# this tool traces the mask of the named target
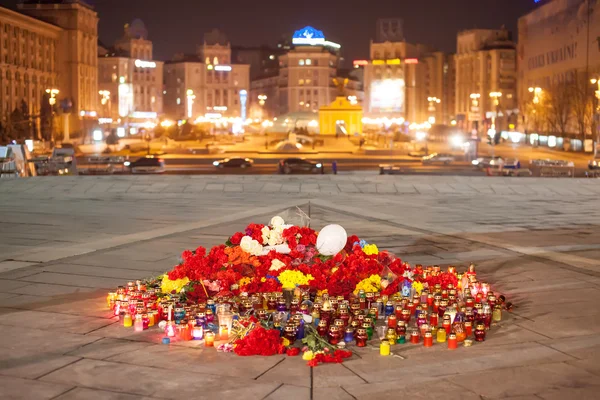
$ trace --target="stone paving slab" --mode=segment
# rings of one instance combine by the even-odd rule
[[[489,179],[482,177],[391,177],[339,175],[307,177],[233,176],[97,177],[0,181],[0,220],[11,228],[0,232],[0,330],[5,334],[0,345],[0,398],[116,399],[175,398],[201,396],[217,398],[367,399],[404,397],[417,399],[524,398],[597,398],[600,348],[600,272],[597,261],[600,254],[600,209],[596,202],[600,187],[597,180]],[[492,282],[516,304],[512,314],[506,313],[484,344],[449,352],[444,346],[394,346],[393,351],[405,358],[381,358],[376,347],[363,349],[341,365],[324,365],[310,370],[299,357],[238,357],[205,349],[192,342],[161,345],[159,331],[138,333],[122,328],[105,308],[105,289],[171,269],[182,250],[219,244],[250,222],[265,222],[276,212],[297,206],[310,216],[314,229],[334,222],[410,262],[465,265],[476,260],[479,276]]]

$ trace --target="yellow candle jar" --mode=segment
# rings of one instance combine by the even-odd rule
[[[390,342],[386,340],[385,340],[381,342],[380,349],[380,355],[383,356],[388,356],[390,355],[391,345],[390,347]]]
[[[441,343],[446,342],[446,336],[447,334],[445,329],[438,329],[436,338],[438,343]]]

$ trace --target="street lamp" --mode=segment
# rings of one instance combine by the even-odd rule
[[[46,89],[46,94],[47,92],[50,96],[49,100],[49,104],[53,106],[54,105],[56,104],[56,96],[61,92],[57,89],[53,89],[55,88],[49,89]]]
[[[267,99],[268,98],[267,95],[261,94],[262,95],[258,95],[259,104],[262,106],[264,106]]]
[[[490,92],[488,96],[492,99],[496,109],[494,114],[492,114],[492,123],[490,131],[494,134],[491,138],[492,152],[492,157],[494,157],[494,152],[496,136],[498,134],[498,130],[496,129],[496,125],[497,119],[499,115],[500,103],[499,99],[503,96],[501,92]]]
[[[187,101],[187,116],[188,118],[192,118],[193,112],[193,107],[194,101],[196,97],[194,94],[193,90],[189,89],[188,89],[186,93]]]
[[[429,103],[428,111],[433,114],[428,118],[428,123],[434,124],[436,120],[435,116],[436,108],[436,104],[442,103],[440,99],[436,97],[428,97],[427,99]]]
[[[595,115],[594,116],[592,127],[595,123],[597,137],[596,140],[596,145],[594,149],[594,157],[596,158],[598,157],[598,153],[600,142],[600,105],[599,107],[600,99],[600,77],[598,78],[592,78],[590,81],[592,85],[597,85],[597,89],[595,92],[595,102],[593,111]]]

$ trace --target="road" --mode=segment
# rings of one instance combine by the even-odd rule
[[[392,164],[401,166],[402,173],[411,174],[468,175],[482,175],[483,172],[475,170],[468,161],[458,161],[449,166],[437,165],[423,166],[420,158],[403,155],[374,155],[354,154],[345,151],[337,152],[322,152],[295,154],[284,154],[264,153],[256,150],[250,151],[222,154],[165,154],[160,156],[165,162],[168,174],[276,174],[279,160],[289,157],[299,157],[322,162],[325,166],[325,173],[331,173],[331,164],[335,161],[340,172],[359,171],[368,171],[379,172],[379,164]],[[516,158],[520,160],[523,168],[527,168],[530,160],[539,159],[546,159],[565,160],[574,162],[576,169],[576,176],[584,176],[591,156],[586,154],[559,151],[546,148],[533,148],[529,146],[520,146],[504,143],[493,147],[483,142],[479,149],[479,157],[493,154],[506,158]],[[213,161],[229,157],[251,157],[254,161],[254,166],[247,169],[230,168],[218,169],[212,165]],[[447,146],[432,142],[429,146],[430,152],[448,152]],[[82,157],[78,159],[78,167],[85,167],[86,157]],[[455,151],[458,160],[462,160],[464,156]]]

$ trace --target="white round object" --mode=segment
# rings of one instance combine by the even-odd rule
[[[347,240],[347,234],[345,230],[342,226],[336,224],[332,224],[325,227],[318,233],[316,247],[320,254],[331,256],[335,255],[341,251],[345,247]]]
[[[285,222],[283,218],[279,216],[275,216],[271,219],[270,224],[273,227],[281,226],[284,225]]]

